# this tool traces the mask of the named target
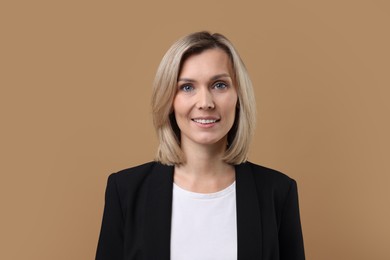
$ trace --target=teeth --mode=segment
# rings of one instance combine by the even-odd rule
[[[192,120],[198,123],[204,124],[208,124],[217,122],[217,120],[209,119],[194,119]]]

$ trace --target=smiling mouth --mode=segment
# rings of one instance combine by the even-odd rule
[[[215,123],[220,121],[220,119],[193,119],[191,120],[197,123],[204,124],[210,124]]]

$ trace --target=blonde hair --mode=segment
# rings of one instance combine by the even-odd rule
[[[240,164],[247,160],[249,145],[254,132],[256,117],[256,106],[252,84],[245,66],[238,53],[230,41],[224,36],[217,33],[211,34],[208,32],[197,32],[188,35],[175,42],[165,54],[158,68],[153,85],[152,104],[153,121],[159,141],[159,146],[157,151],[156,160],[163,164],[172,165],[181,164],[185,162],[185,157],[183,152],[180,147],[180,130],[177,126],[173,111],[173,102],[177,88],[177,81],[182,66],[186,59],[192,55],[197,54],[209,49],[218,48],[226,52],[230,58],[234,75],[233,74],[234,83],[237,89],[238,97],[236,116],[234,124],[228,135],[228,147],[224,155],[223,159],[226,163],[233,164]]]

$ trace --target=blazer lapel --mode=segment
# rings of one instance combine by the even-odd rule
[[[173,175],[174,167],[156,163],[148,180],[148,187],[144,226],[145,234],[144,232],[145,259],[170,259],[170,246],[171,224]],[[257,197],[257,192],[251,168],[247,163],[235,166],[236,174],[236,192],[237,214],[238,260],[251,259],[261,259],[262,251],[262,242],[261,215]]]
[[[258,202],[255,182],[251,168],[247,162],[236,166],[236,192],[237,214],[237,224],[238,246],[238,260],[249,259],[261,259],[262,251],[262,241],[261,218],[261,214]]]
[[[148,185],[145,220],[144,232],[145,259],[170,259],[170,246],[171,224],[172,198],[173,174],[173,167],[156,163],[154,168],[152,171],[148,180]]]

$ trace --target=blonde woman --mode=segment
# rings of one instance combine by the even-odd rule
[[[159,259],[187,260],[224,259],[301,260],[305,258],[300,220],[296,181],[281,173],[247,161],[248,148],[255,128],[256,109],[252,85],[242,60],[230,41],[222,35],[199,31],[179,39],[167,52],[161,62],[155,78],[152,100],[154,124],[160,141],[155,161],[109,175],[107,187],[104,213],[96,256],[97,260]]]

